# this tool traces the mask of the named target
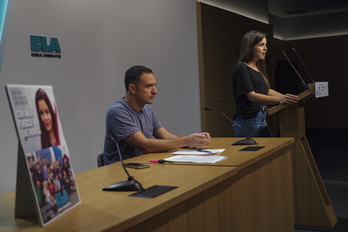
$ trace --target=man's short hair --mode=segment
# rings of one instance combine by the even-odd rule
[[[145,66],[137,65],[138,66],[134,66],[128,69],[125,74],[125,87],[127,92],[129,84],[135,84],[135,85],[139,83],[140,77],[145,73],[153,73],[153,71]]]

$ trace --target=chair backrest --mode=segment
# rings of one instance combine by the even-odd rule
[[[98,167],[104,166],[103,153],[102,153],[98,155],[97,158],[97,163]]]

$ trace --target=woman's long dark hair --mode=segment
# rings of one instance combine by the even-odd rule
[[[266,38],[266,34],[262,32],[258,31],[251,31],[247,33],[243,36],[241,48],[240,51],[239,61],[242,62],[247,63],[252,61],[253,57],[253,52],[254,46],[261,42],[262,38]],[[256,64],[265,81],[267,89],[269,90],[270,86],[269,80],[268,80],[267,76],[266,65],[266,61],[264,60],[258,60]]]
[[[48,107],[51,115],[52,121],[52,128],[54,132],[54,134],[56,138],[57,143],[59,143],[59,139],[56,114],[55,113],[48,97],[46,93],[43,89],[38,89],[36,93],[35,101],[36,103],[37,113],[39,118],[41,133],[41,141],[42,149],[52,146],[48,132],[44,124],[41,119],[39,110],[38,106],[38,102],[41,100],[44,100]]]

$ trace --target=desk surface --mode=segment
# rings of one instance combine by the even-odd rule
[[[253,138],[258,144],[252,146],[263,146],[265,147],[257,151],[239,151],[242,149],[251,146],[249,145],[230,145],[233,143],[241,139],[242,138],[213,138],[210,144],[201,148],[206,149],[218,149],[225,148],[225,151],[220,155],[227,156],[227,159],[213,164],[203,164],[195,163],[192,165],[217,166],[224,166],[237,167],[237,170],[240,170],[256,162],[261,160],[270,155],[294,143],[294,138]],[[138,162],[155,165],[162,165],[160,164],[149,163],[149,159],[164,159],[172,156],[172,152],[156,153],[147,154],[143,156],[138,157],[126,160],[125,162]],[[164,164],[166,165],[189,164],[187,163],[178,163],[173,164],[167,163]]]

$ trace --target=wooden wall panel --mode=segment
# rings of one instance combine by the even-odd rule
[[[338,148],[347,148],[348,144],[344,142],[348,139],[348,121],[346,118],[348,114],[348,105],[345,103],[348,98],[348,92],[345,87],[348,86],[348,76],[346,56],[348,52],[348,35],[326,37],[295,40],[291,41],[273,40],[275,44],[273,52],[276,63],[275,67],[277,71],[275,77],[276,81],[282,85],[281,89],[287,88],[291,90],[288,78],[296,79],[298,82],[297,92],[301,92],[305,89],[300,82],[298,76],[288,67],[289,72],[276,65],[279,62],[287,63],[282,52],[284,50],[292,62],[298,69],[298,71],[306,83],[312,82],[296,54],[291,49],[293,46],[299,54],[313,79],[316,81],[329,81],[329,97],[321,98],[312,98],[307,101],[305,107],[305,118],[306,134],[310,144],[314,148],[327,148],[331,147]]]
[[[267,33],[268,45],[271,54],[272,48],[273,28],[269,25],[225,10],[201,3],[197,3],[199,50],[200,70],[202,130],[210,132],[213,137],[229,137],[234,136],[230,122],[221,115],[221,114],[209,111],[204,111],[204,106],[208,106],[224,113],[233,119],[235,111],[235,105],[232,88],[232,71],[234,66],[238,61],[240,46],[243,35],[249,31],[254,30],[262,31]],[[272,59],[269,55],[269,68],[271,71]],[[272,84],[272,73],[270,73],[270,78]]]
[[[338,36],[288,41],[287,42],[288,51],[293,47],[294,47],[301,57],[311,75],[315,81],[329,81],[329,97],[312,99],[306,103],[306,122],[307,128],[348,128],[348,122],[347,118],[348,112],[348,105],[346,102],[348,99],[348,92],[347,90],[348,82],[347,59],[348,49],[348,35]],[[310,79],[302,66],[298,60],[297,56],[292,54],[294,61],[299,63],[299,71],[306,81],[310,81]]]
[[[243,35],[250,30],[259,30],[267,33],[268,47],[268,53],[267,58],[271,87],[283,92],[275,86],[276,80],[284,85],[292,80],[287,80],[285,76],[276,76],[276,70],[282,69],[278,64],[286,61],[282,51],[286,51],[289,58],[298,68],[299,72],[306,82],[311,82],[309,78],[297,57],[290,48],[294,47],[297,50],[314,80],[329,82],[329,97],[325,98],[312,99],[306,103],[306,128],[347,129],[348,125],[346,118],[348,114],[348,106],[345,102],[348,98],[348,92],[345,87],[348,86],[346,53],[348,53],[348,35],[285,41],[273,38],[273,30],[272,26],[225,10],[201,3],[197,3],[200,73],[202,129],[209,132],[216,137],[234,136],[230,122],[218,113],[204,111],[204,106],[209,106],[224,113],[232,118],[235,112],[235,104],[233,96],[231,75],[233,67],[238,60],[240,45]],[[278,127],[278,116],[268,117],[268,122],[274,135],[277,135]],[[299,93],[304,90],[302,85],[298,80],[297,89],[290,88],[291,93],[295,92]],[[295,75],[294,79],[299,78]]]

